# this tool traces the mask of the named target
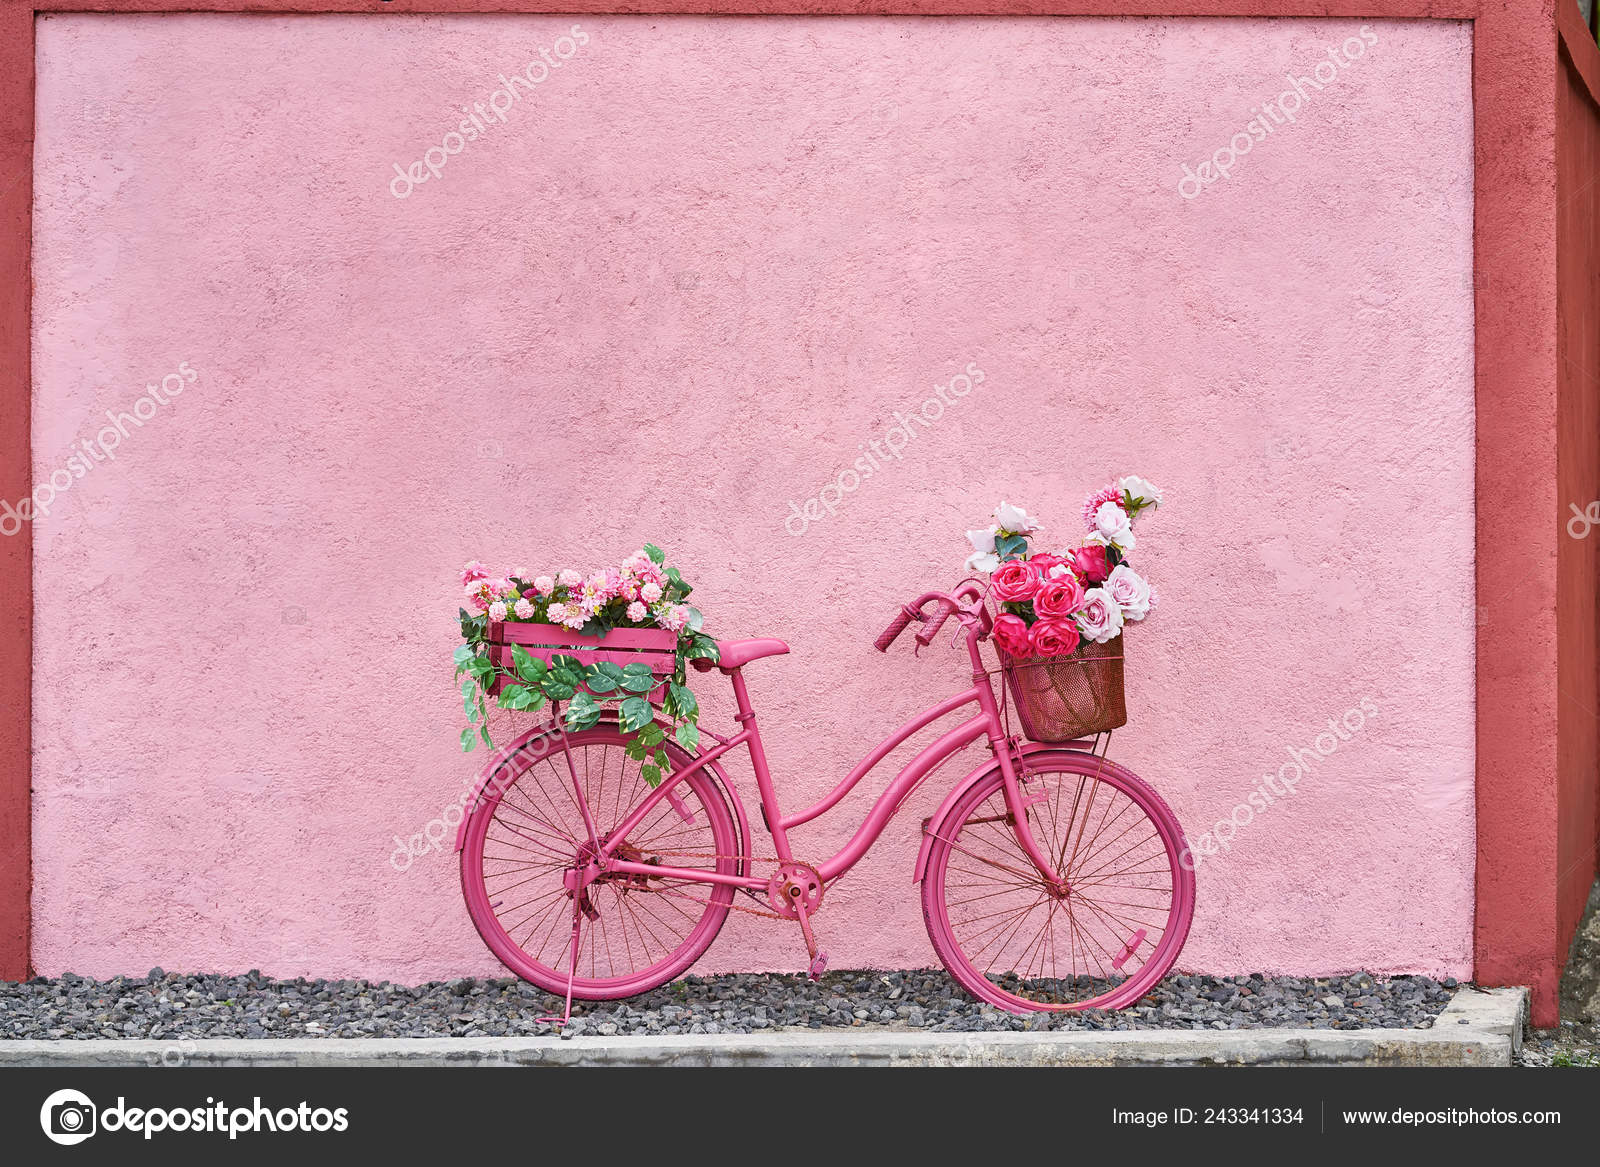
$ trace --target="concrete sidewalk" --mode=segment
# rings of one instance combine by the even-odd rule
[[[1511,1067],[1521,1042],[1527,1007],[1527,989],[1462,989],[1428,1029],[1271,1029],[932,1033],[919,1031],[786,1030],[766,1034],[732,1035],[507,1038],[110,1040],[0,1041],[0,1067],[113,1067],[168,1065],[263,1067],[287,1066],[846,1066],[1402,1065]]]

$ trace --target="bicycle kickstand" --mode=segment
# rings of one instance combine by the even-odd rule
[[[574,895],[573,923],[564,1013],[560,1018],[550,1015],[537,1018],[538,1022],[546,1022],[558,1027],[565,1027],[570,1021],[576,965],[580,942],[580,933],[582,914],[580,903],[580,896]]]

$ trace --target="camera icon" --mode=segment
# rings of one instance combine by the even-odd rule
[[[79,1091],[64,1088],[49,1095],[41,1107],[40,1118],[42,1130],[50,1140],[61,1145],[74,1145],[82,1142],[95,1134],[97,1126],[97,1111],[93,1101]]]

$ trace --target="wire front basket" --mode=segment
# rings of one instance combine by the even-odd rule
[[[1014,658],[1002,649],[998,653],[1025,737],[1042,742],[1065,742],[1112,730],[1127,724],[1122,639],[1120,634],[1101,645],[1085,639],[1072,654],[1049,657]]]

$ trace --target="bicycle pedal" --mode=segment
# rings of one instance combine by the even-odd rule
[[[827,952],[820,952],[811,961],[808,970],[808,980],[819,981],[826,969],[829,958]]]

